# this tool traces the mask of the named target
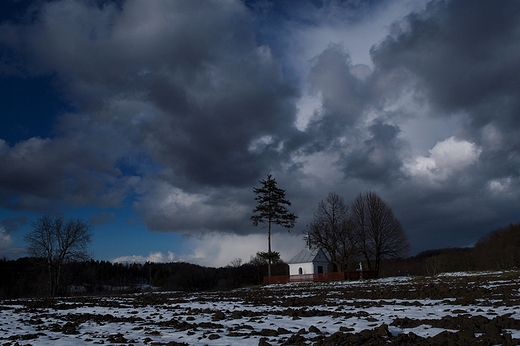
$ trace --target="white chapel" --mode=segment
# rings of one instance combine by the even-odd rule
[[[313,274],[324,273],[328,272],[328,265],[330,261],[328,257],[324,251],[320,248],[316,248],[312,249],[307,247],[301,251],[290,260],[286,263],[289,265],[289,275],[300,275]]]

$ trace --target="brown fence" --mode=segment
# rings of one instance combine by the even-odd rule
[[[376,271],[370,270],[366,270],[364,271],[349,271],[345,272],[345,280],[351,280],[368,279],[372,279],[376,277],[375,272]]]
[[[334,281],[351,280],[366,279],[370,279],[375,277],[375,271],[349,271],[347,272],[335,272],[312,274],[295,275],[291,275],[264,277],[264,284],[283,284],[291,282],[325,282]]]

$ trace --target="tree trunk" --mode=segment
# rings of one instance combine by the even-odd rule
[[[374,270],[375,274],[375,278],[379,278],[379,271],[381,258],[380,257],[376,257],[375,262],[375,266]]]
[[[272,260],[271,256],[270,256],[272,252],[271,249],[271,220],[269,220],[268,223],[268,252],[269,256],[268,261],[268,276],[271,277],[271,266]]]
[[[365,258],[367,265],[368,270],[372,270],[371,261],[370,263],[370,258],[367,252],[363,252],[363,254]]]
[[[54,284],[53,286],[54,281],[53,274],[52,265],[50,262],[48,265],[48,278],[49,292],[49,296],[50,294],[51,298],[54,298]]]
[[[54,293],[53,297],[55,297],[57,294],[60,281],[60,277],[62,268],[62,264],[61,262],[57,264],[56,275],[55,282]]]

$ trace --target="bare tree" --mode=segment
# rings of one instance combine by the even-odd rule
[[[237,257],[238,258],[233,259],[228,266],[229,267],[235,268],[239,268],[242,264],[242,259]]]
[[[359,194],[352,204],[350,212],[350,221],[354,230],[359,248],[360,253],[365,257],[369,269],[372,269],[371,262],[372,258],[374,261],[374,270],[377,278],[379,272],[381,259],[386,258],[399,258],[405,256],[409,249],[409,244],[407,236],[402,227],[401,223],[395,217],[392,210],[381,198],[376,192],[368,191],[363,194]]]
[[[47,215],[40,218],[32,224],[33,230],[25,236],[25,240],[28,244],[28,253],[34,257],[44,259],[47,268],[48,276],[49,293],[53,298],[56,294],[60,283],[60,277],[64,264],[70,261],[77,260],[87,260],[89,256],[87,248],[91,241],[92,235],[92,229],[90,224],[79,219],[73,220],[65,220],[61,217],[57,217],[53,218]]]
[[[269,173],[267,179],[258,181],[263,185],[259,188],[253,188],[253,191],[256,195],[255,200],[258,204],[253,211],[253,216],[251,216],[251,221],[255,227],[262,223],[266,223],[268,230],[268,252],[261,255],[268,260],[268,275],[271,276],[271,264],[279,257],[279,253],[271,251],[271,231],[272,225],[278,225],[289,229],[294,227],[297,217],[294,213],[289,213],[287,206],[291,205],[290,201],[285,196],[285,190],[278,188],[276,180]]]
[[[321,201],[318,205],[317,211],[314,214],[314,219],[309,226],[309,240],[311,244],[323,248],[329,255],[333,264],[339,271],[343,271],[347,269],[349,259],[355,252],[356,247],[354,233],[348,221],[348,208],[345,204],[343,198],[331,192],[326,199]]]

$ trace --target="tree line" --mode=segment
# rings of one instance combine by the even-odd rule
[[[114,263],[107,261],[86,260],[68,261],[64,263],[59,285],[54,292],[58,295],[115,294],[126,292],[136,292],[153,289],[160,290],[197,291],[210,290],[224,290],[261,284],[267,273],[268,262],[258,254],[246,262],[236,259],[228,266],[219,268],[205,267],[184,262],[168,263]],[[520,222],[490,232],[478,240],[474,247],[462,248],[448,248],[423,251],[415,256],[396,259],[381,259],[380,277],[403,275],[436,275],[443,272],[493,270],[517,270],[520,266]],[[24,257],[16,260],[0,259],[0,298],[37,297],[49,297],[48,273],[43,269],[47,266],[45,258]],[[288,275],[288,265],[278,259],[272,265],[272,275]]]
[[[170,291],[193,291],[226,290],[242,287],[258,285],[263,282],[263,277],[267,275],[267,262],[257,255],[251,257],[250,261],[243,263],[239,261],[224,267],[217,268],[207,267],[185,262],[159,263],[114,263],[109,261],[89,260],[64,262],[62,266],[61,278],[57,287],[50,288],[46,260],[42,258],[25,257],[14,260],[0,259],[0,299],[26,297],[47,297],[81,295],[114,294],[138,292],[153,290]],[[271,266],[274,275],[284,275],[288,273],[287,265],[279,261]]]
[[[478,240],[473,247],[459,248],[448,248],[433,250],[427,250],[420,253],[415,256],[397,261],[389,265],[392,269],[388,274],[396,273],[400,270],[404,270],[417,275],[436,275],[443,272],[466,271],[507,270],[516,270],[520,269],[520,223],[512,223],[507,226],[492,231],[486,234]]]

